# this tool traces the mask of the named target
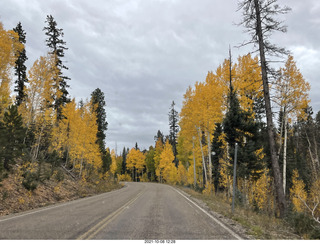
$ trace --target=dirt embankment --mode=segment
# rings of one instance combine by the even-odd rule
[[[41,207],[60,202],[66,202],[72,200],[109,191],[116,189],[121,188],[121,185],[108,181],[101,181],[94,184],[85,182],[85,183],[80,180],[75,180],[65,173],[63,181],[58,181],[54,179],[47,180],[38,184],[37,188],[32,191],[26,189],[23,185],[20,177],[14,175],[10,175],[5,179],[0,182],[0,216],[16,213],[32,209]]]

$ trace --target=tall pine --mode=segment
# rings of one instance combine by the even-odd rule
[[[71,79],[63,74],[63,70],[69,70],[64,64],[62,58],[64,58],[64,51],[69,49],[65,47],[66,42],[62,39],[64,35],[63,30],[57,27],[57,23],[54,19],[52,15],[47,15],[47,18],[45,22],[47,26],[43,28],[47,36],[46,43],[50,50],[50,54],[55,55],[55,62],[58,69],[58,77],[56,77],[56,82],[57,86],[56,88],[58,91],[55,96],[53,105],[57,113],[57,119],[60,120],[63,118],[62,113],[62,107],[64,107],[66,103],[70,102],[70,99],[68,97],[69,94],[67,90],[69,86],[66,81]]]
[[[17,77],[15,89],[14,91],[18,93],[16,97],[16,105],[19,106],[22,102],[26,96],[24,88],[25,88],[25,83],[29,82],[28,81],[26,73],[26,68],[27,70],[25,63],[28,59],[26,55],[26,51],[24,46],[23,46],[22,50],[18,51],[16,55],[17,55],[14,70],[15,68],[15,73],[14,73]],[[22,45],[25,45],[26,41],[26,33],[23,29],[21,23],[20,21],[15,28],[12,29],[17,33],[19,37],[19,41]]]
[[[169,113],[169,142],[172,146],[172,148],[174,156],[174,162],[176,167],[178,166],[177,151],[177,138],[179,130],[178,119],[178,113],[175,109],[175,104],[173,100],[172,102]]]
[[[111,164],[109,159],[110,157],[109,153],[106,151],[105,146],[105,140],[106,136],[105,131],[107,130],[107,126],[108,124],[106,120],[106,112],[104,107],[106,106],[105,97],[103,92],[98,88],[91,93],[91,102],[93,106],[94,111],[97,117],[96,121],[97,123],[98,128],[97,137],[97,143],[99,146],[102,157],[103,165],[103,172],[105,172],[109,169],[110,165]]]

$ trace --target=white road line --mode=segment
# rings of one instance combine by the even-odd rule
[[[227,231],[234,237],[239,240],[240,240],[244,239],[242,238],[228,227],[220,221],[214,217],[205,210],[202,208],[197,204],[183,194],[179,191],[176,189],[172,187],[172,189],[173,189],[187,200],[190,202],[204,213],[218,224]]]

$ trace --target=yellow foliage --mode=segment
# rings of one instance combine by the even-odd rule
[[[13,102],[10,96],[11,78],[10,80],[12,69],[14,66],[17,57],[16,54],[23,49],[23,45],[19,41],[19,37],[17,33],[11,30],[7,31],[3,28],[3,25],[0,21],[0,121],[1,121],[6,108]]]
[[[128,169],[133,171],[135,167],[138,173],[140,172],[140,173],[142,172],[145,165],[145,155],[138,149],[132,148],[129,152],[127,156],[127,167]]]
[[[119,175],[118,180],[120,181],[124,181],[128,182],[132,181],[132,179],[130,175],[126,173],[127,174],[123,174]]]
[[[207,195],[211,195],[215,190],[215,188],[213,184],[211,184],[207,183],[204,190],[203,189],[203,194]]]
[[[252,185],[251,189],[252,193],[251,197],[249,197],[249,200],[252,205],[255,201],[255,203],[260,210],[267,210],[270,198],[270,188],[271,180],[269,176],[268,177],[268,172],[269,171],[265,170],[258,180],[254,181],[255,180],[251,179]]]
[[[307,193],[305,190],[305,185],[303,181],[301,180],[299,180],[299,174],[297,169],[296,168],[293,172],[292,179],[292,187],[290,190],[290,197],[294,206],[295,211],[299,212],[303,212],[305,208],[304,202],[308,201],[307,200]]]
[[[172,150],[172,146],[170,144],[168,140],[167,140],[163,150],[160,155],[160,159],[158,167],[156,169],[156,174],[159,178],[161,183],[163,180],[169,183],[174,184],[177,182],[177,169],[173,163],[174,159],[174,155]]]
[[[183,164],[180,163],[178,166],[177,173],[177,183],[181,184],[179,185],[183,185],[187,184],[188,180],[187,171]]]

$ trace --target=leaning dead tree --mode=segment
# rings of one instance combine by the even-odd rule
[[[280,213],[280,217],[283,218],[286,210],[285,198],[280,169],[277,155],[276,144],[276,136],[274,131],[269,86],[269,78],[272,73],[267,57],[276,56],[278,57],[284,54],[288,54],[286,50],[275,45],[269,41],[272,33],[276,31],[286,32],[286,26],[274,17],[280,14],[284,14],[291,10],[287,7],[281,7],[277,4],[277,0],[243,0],[239,2],[239,10],[242,9],[243,13],[243,18],[240,24],[244,26],[252,39],[242,45],[253,44],[260,57],[261,73],[262,77],[266,116],[267,120],[267,128],[270,148],[272,168],[273,170],[277,199],[277,203]]]

